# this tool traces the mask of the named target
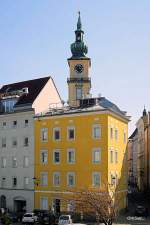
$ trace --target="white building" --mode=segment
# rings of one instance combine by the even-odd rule
[[[11,211],[21,212],[25,210],[29,212],[33,210],[34,206],[34,137],[34,115],[42,112],[46,110],[51,106],[52,107],[61,106],[61,99],[59,94],[51,77],[46,77],[38,79],[16,83],[11,84],[2,86],[0,90],[0,208],[7,208]]]

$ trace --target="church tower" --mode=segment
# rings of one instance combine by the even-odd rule
[[[91,63],[91,62],[90,58],[86,57],[88,50],[87,46],[84,43],[83,39],[84,31],[83,32],[82,27],[80,13],[79,11],[79,15],[77,23],[77,28],[75,31],[75,42],[71,44],[71,50],[72,54],[71,58],[68,59],[68,62],[70,70],[70,76],[67,80],[68,85],[69,105],[69,106],[74,107],[78,107],[79,105],[79,100],[83,98],[87,98],[90,93],[91,83],[91,81],[89,77],[89,70]]]

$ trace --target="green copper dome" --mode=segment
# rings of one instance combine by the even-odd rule
[[[76,37],[75,42],[71,44],[71,45],[72,58],[76,57],[74,58],[87,57],[84,55],[86,55],[88,51],[88,47],[84,44],[83,37],[84,31],[82,29],[82,24],[81,22],[80,11],[79,14],[77,25],[77,30],[75,31],[75,35]]]

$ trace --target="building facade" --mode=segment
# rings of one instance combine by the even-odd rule
[[[61,106],[61,100],[53,81],[50,77],[46,77],[38,79],[11,84],[2,86],[0,90],[0,168],[0,207],[9,209],[11,211],[21,212],[24,211],[32,211],[34,207],[34,168],[35,164],[34,155],[34,117],[35,113],[40,113],[46,110],[50,107],[51,103],[55,103],[55,108],[57,103]]]
[[[137,184],[137,179],[138,175],[137,170],[138,151],[138,132],[137,128],[136,128],[132,135],[129,137],[128,144],[128,176],[130,185],[136,186]]]
[[[96,187],[100,187],[104,184],[114,185],[117,189],[117,192],[120,197],[120,209],[126,207],[127,181],[127,154],[126,150],[128,133],[128,127],[129,117],[114,104],[104,97],[93,98],[89,95],[90,85],[89,73],[90,59],[86,57],[87,49],[83,42],[83,32],[81,28],[81,19],[79,14],[76,33],[76,41],[71,46],[72,57],[69,60],[70,77],[68,80],[69,105],[58,109],[54,109],[48,112],[44,115],[35,117],[35,178],[36,182],[35,189],[35,208],[40,209],[50,209],[57,213],[61,211],[70,210],[69,205],[64,207],[63,200],[63,195],[67,195],[70,190],[78,190],[82,188]]]

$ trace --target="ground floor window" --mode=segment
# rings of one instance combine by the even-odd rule
[[[41,209],[48,210],[48,198],[46,197],[41,197],[40,206]]]

